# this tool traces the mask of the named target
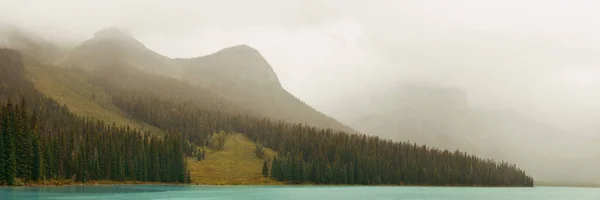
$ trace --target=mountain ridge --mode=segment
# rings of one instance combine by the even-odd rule
[[[306,104],[283,88],[274,70],[258,50],[247,45],[238,45],[222,49],[211,54],[187,59],[178,58],[172,59],[155,52],[148,48],[129,34],[116,27],[109,27],[96,32],[92,38],[76,46],[66,57],[60,65],[68,67],[82,68],[93,71],[111,69],[120,76],[124,75],[118,71],[125,69],[136,69],[159,75],[170,77],[187,82],[194,86],[203,88],[229,101],[252,114],[297,123],[306,123],[322,128],[330,128],[350,132],[356,132],[355,130],[326,115]]]

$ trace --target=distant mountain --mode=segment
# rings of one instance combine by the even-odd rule
[[[580,164],[585,162],[599,164],[600,158],[577,158],[577,152],[568,152],[572,149],[588,148],[593,152],[599,150],[589,143],[589,139],[571,137],[554,127],[511,111],[478,110],[469,106],[466,92],[459,89],[435,86],[415,85],[402,85],[397,87],[372,89],[368,91],[363,91],[354,96],[346,96],[344,101],[337,102],[335,111],[329,114],[359,131],[401,141],[409,140],[421,144],[426,144],[446,149],[458,149],[499,160],[504,160],[524,166],[539,180],[548,182],[595,183],[598,177],[582,176],[580,175],[592,173],[593,167]],[[576,171],[587,171],[590,173],[576,173]]]
[[[185,81],[202,89],[204,95],[216,95],[234,104],[239,108],[256,115],[298,123],[304,123],[323,128],[330,128],[350,132],[356,131],[323,114],[301,101],[282,88],[276,75],[271,67],[258,51],[246,45],[241,45],[224,49],[210,55],[189,59],[172,59],[150,50],[125,30],[115,27],[110,27],[96,32],[93,38],[75,47],[66,57],[61,66],[80,68],[91,71],[111,71],[106,76],[116,76],[115,81],[129,80],[128,84],[156,84],[156,81],[139,81],[135,83],[131,81],[131,77],[124,75],[123,70],[135,77],[138,70],[147,73],[175,78]],[[175,90],[172,88],[160,89],[155,87],[154,90]],[[201,92],[196,89],[191,89],[187,92]],[[180,86],[179,88],[191,88],[188,86]]]
[[[370,93],[358,96],[344,97],[344,101],[337,102],[335,111],[331,114],[362,132],[377,134],[384,137],[434,145],[444,148],[468,147],[472,149],[476,147],[469,140],[455,139],[457,134],[465,135],[474,131],[462,132],[466,127],[468,120],[475,113],[469,113],[469,109],[464,91],[451,88],[439,88],[416,85],[407,85],[394,88],[383,88],[370,90]]]

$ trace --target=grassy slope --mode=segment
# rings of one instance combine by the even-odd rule
[[[208,149],[206,155],[206,160],[198,161],[188,157],[188,162],[194,184],[227,185],[243,184],[248,185],[273,184],[279,184],[268,178],[263,178],[262,173],[263,159],[257,158],[254,153],[255,143],[250,140],[240,133],[229,135],[226,141],[224,150],[214,152]],[[269,149],[265,148],[265,157],[268,158],[274,157],[276,153]]]
[[[110,96],[103,91],[103,89],[91,83],[86,77],[79,72],[67,69],[50,66],[44,66],[33,63],[28,63],[26,67],[27,78],[32,81],[36,89],[46,95],[51,97],[61,104],[65,104],[75,114],[105,121],[109,123],[114,123],[118,125],[127,125],[160,134],[165,132],[153,126],[128,118],[122,111],[112,104]]]

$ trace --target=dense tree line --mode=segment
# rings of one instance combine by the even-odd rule
[[[12,185],[43,180],[59,180],[70,179],[82,182],[94,180],[173,182],[185,182],[190,180],[189,173],[186,169],[184,153],[184,137],[180,134],[169,134],[165,137],[142,133],[138,130],[128,127],[110,125],[103,122],[84,118],[73,115],[66,107],[58,104],[53,100],[44,96],[35,90],[30,82],[24,79],[23,60],[19,53],[1,48],[0,56],[0,184]],[[21,97],[20,103],[12,103],[10,98]]]
[[[181,132],[194,143],[203,144],[210,133],[220,130],[234,131],[246,134],[251,139],[279,152],[279,156],[272,160],[270,176],[280,181],[299,182],[312,182],[320,184],[404,184],[427,185],[474,185],[497,186],[533,186],[533,179],[514,165],[503,162],[499,163],[457,151],[452,152],[406,142],[395,142],[361,134],[352,134],[326,129],[321,129],[303,124],[296,124],[257,118],[246,115],[228,115],[194,106],[191,102],[164,99],[137,91],[114,94],[114,104],[138,119],[172,132]]]

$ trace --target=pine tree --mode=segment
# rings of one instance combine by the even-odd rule
[[[14,185],[16,176],[16,161],[14,140],[15,130],[15,114],[12,106],[9,99],[6,108],[7,115],[5,119],[4,117],[5,123],[5,133],[3,133],[4,137],[4,158],[5,180],[7,185]]]
[[[189,169],[187,172],[187,183],[192,183],[191,172]]]
[[[268,167],[267,160],[264,160],[263,164],[262,173],[263,177],[268,177],[269,175],[269,171]]]
[[[32,179],[30,180],[36,181],[40,180],[42,176],[43,178],[42,171],[42,157],[39,142],[39,138],[37,124],[36,126],[34,122],[33,134],[32,138],[33,156],[32,170],[31,175],[32,173]],[[34,121],[35,119],[35,113],[33,119]]]
[[[5,156],[4,141],[4,137],[6,130],[6,125],[5,123],[7,112],[4,107],[0,104],[0,185],[3,185],[5,181]]]
[[[348,178],[347,169],[344,165],[343,167],[342,165],[339,177],[339,183],[344,184],[348,184]]]
[[[32,144],[31,137],[31,129],[27,115],[27,109],[25,99],[23,96],[21,103],[18,107],[18,113],[16,117],[16,124],[15,147],[16,147],[15,151],[17,166],[17,176],[26,180],[30,180],[31,176],[33,160]]]
[[[304,181],[303,179],[304,175],[303,176],[304,167],[304,163],[303,159],[302,152],[298,152],[298,153],[297,157],[293,160],[297,163],[294,170],[295,178],[295,182],[300,183]]]
[[[202,159],[203,154],[202,151],[198,150],[196,150],[196,159],[197,161],[201,161]]]
[[[278,157],[275,157],[271,163],[271,177],[279,181],[282,181],[283,179],[281,172],[281,170],[279,162],[280,162]]]

